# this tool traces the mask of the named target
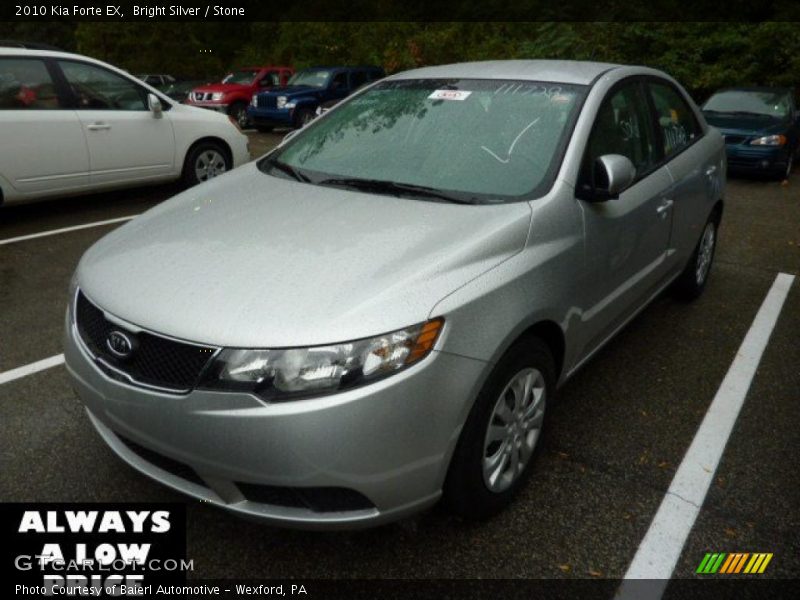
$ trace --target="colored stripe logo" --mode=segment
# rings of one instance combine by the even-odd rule
[[[773,553],[707,553],[697,568],[695,573],[702,574],[762,574],[773,557]]]

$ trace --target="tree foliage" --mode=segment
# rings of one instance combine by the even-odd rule
[[[800,25],[794,22],[723,23],[713,22],[361,22],[126,22],[83,22],[76,24],[50,22],[46,23],[0,23],[0,36],[42,41],[100,58],[133,72],[168,72],[191,78],[214,77],[235,66],[249,64],[290,64],[298,68],[316,65],[353,64],[379,64],[390,73],[423,65],[475,60],[545,58],[592,60],[647,65],[669,72],[700,99],[712,91],[725,86],[755,84],[797,87],[800,82]]]

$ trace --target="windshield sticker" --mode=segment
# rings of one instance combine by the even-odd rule
[[[428,96],[429,99],[438,100],[451,100],[462,101],[468,98],[472,92],[471,91],[453,90],[436,90]]]

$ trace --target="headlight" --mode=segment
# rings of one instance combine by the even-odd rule
[[[284,108],[287,102],[287,97],[285,96],[278,96],[276,103],[277,108],[281,109]]]
[[[211,100],[215,102],[218,102],[222,100],[225,94],[221,92],[217,92],[212,94]]]
[[[225,349],[215,358],[198,387],[205,389],[249,392],[271,401],[283,401],[303,396],[318,395],[352,388],[369,383],[397,372],[423,359],[431,352],[443,326],[443,319],[439,318],[376,337],[334,345],[284,349]]]
[[[787,143],[787,138],[783,135],[770,135],[755,139],[750,142],[750,145],[765,146],[782,146]]]
[[[257,94],[254,94],[251,99],[251,104],[253,107],[257,107],[258,102],[258,98]]]

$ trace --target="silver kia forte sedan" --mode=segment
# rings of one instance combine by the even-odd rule
[[[97,432],[119,457],[153,479],[210,504],[276,524],[309,528],[362,527],[396,519],[443,501],[455,514],[484,519],[508,504],[531,471],[546,411],[556,389],[667,286],[684,298],[698,297],[707,282],[722,214],[726,166],[723,141],[676,81],[654,69],[584,62],[505,61],[429,67],[398,74],[362,90],[286,140],[263,158],[170,199],[103,238],[84,254],[73,281],[66,319],[65,357],[74,385]]]

